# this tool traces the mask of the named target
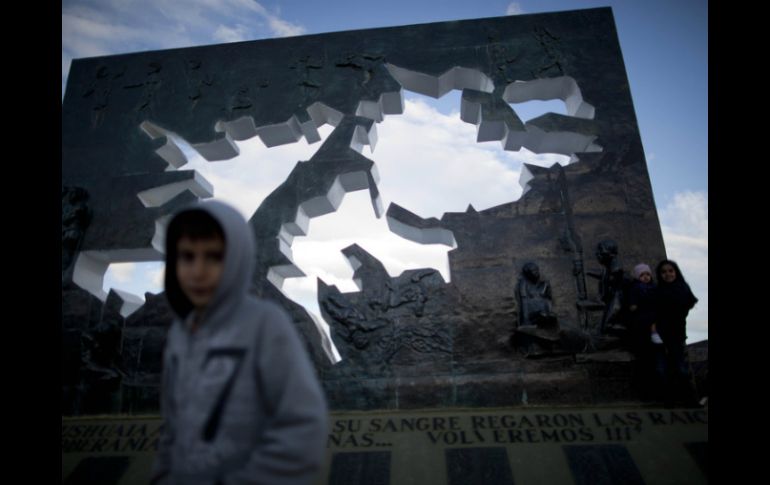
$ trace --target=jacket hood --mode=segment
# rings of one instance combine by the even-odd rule
[[[254,238],[250,227],[242,215],[232,207],[216,200],[208,200],[195,203],[177,212],[171,220],[168,227],[170,228],[177,217],[184,212],[197,210],[206,212],[219,224],[225,237],[224,267],[219,285],[203,316],[205,323],[204,328],[226,319],[227,315],[247,296],[254,267]],[[177,256],[176,246],[178,241],[178,234],[173,241],[167,236],[166,249],[165,290],[167,299],[174,313],[180,320],[184,320],[193,308],[191,303],[180,289],[175,268]]]

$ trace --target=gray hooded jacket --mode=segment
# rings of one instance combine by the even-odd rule
[[[283,310],[275,304],[259,300],[248,294],[253,265],[253,238],[250,228],[239,213],[227,205],[213,201],[206,201],[189,208],[206,210],[221,226],[226,238],[223,273],[218,287],[202,318],[202,323],[194,334],[189,331],[187,321],[191,304],[179,289],[175,269],[175,250],[167,251],[166,295],[177,317],[169,329],[164,356],[161,400],[164,429],[153,473],[154,483],[196,485],[194,484],[311,484],[323,459],[328,426],[327,406],[313,368],[293,324]]]

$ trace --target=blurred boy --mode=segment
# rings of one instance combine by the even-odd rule
[[[206,201],[179,212],[169,223],[166,240],[165,286],[167,299],[177,318],[170,327],[164,354],[161,405],[164,427],[151,483],[164,484],[312,484],[323,458],[327,429],[327,405],[308,356],[292,323],[284,311],[274,304],[256,299],[248,293],[254,265],[254,244],[251,230],[243,217],[233,208],[215,201]]]

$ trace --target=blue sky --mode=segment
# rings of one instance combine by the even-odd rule
[[[669,257],[679,262],[700,302],[687,321],[691,343],[708,337],[708,2],[695,0],[609,1],[570,0],[508,1],[389,1],[384,3],[355,1],[151,0],[64,0],[62,4],[62,85],[64,89],[71,59],[129,52],[318,33],[432,22],[612,6]],[[518,172],[523,161],[547,165],[562,160],[557,156],[504,152],[490,143],[474,143],[475,127],[459,122],[459,93],[455,91],[438,101],[406,92],[407,105],[404,115],[388,117],[378,127],[380,141],[373,153],[366,147],[364,154],[378,162],[385,205],[392,200],[425,216],[440,216],[442,211],[462,210],[471,202],[478,210],[518,198]],[[383,222],[361,212],[358,193],[348,195],[339,212],[313,221],[308,239],[294,244],[296,262],[307,272],[352,292],[348,269],[337,250],[349,242],[369,241],[368,250],[383,260],[392,274],[409,267],[431,265],[445,272],[446,247],[417,248],[385,233]],[[183,167],[199,170],[215,186],[215,195],[238,205],[246,215],[290,170],[296,160],[309,158],[319,145],[301,142],[269,150],[256,141],[240,145],[243,159],[256,156],[271,167],[261,167],[259,192],[245,195],[241,161],[221,162],[215,170],[189,149],[190,165]],[[467,170],[459,164],[454,171],[456,178],[442,181],[430,198],[416,196],[422,179],[411,182],[399,179],[398,158],[403,151],[435,153],[436,144],[443,144],[447,156],[462,149],[465,157],[476,158],[481,183],[489,182],[489,194],[462,194]],[[146,290],[157,292],[162,266],[113,265],[104,284],[140,294]],[[315,279],[311,277],[302,282],[287,280],[286,292],[309,307],[313,305]],[[370,234],[339,235],[343,218],[371,218]],[[550,110],[564,112],[562,103],[532,103],[531,116]],[[421,133],[414,145],[387,143],[413,133]],[[528,109],[515,108],[527,118]],[[320,133],[329,134],[328,125]],[[431,172],[426,168],[425,181]]]

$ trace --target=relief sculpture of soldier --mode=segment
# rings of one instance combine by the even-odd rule
[[[618,257],[618,245],[614,240],[606,239],[598,243],[596,251],[596,256],[603,269],[598,272],[587,272],[588,275],[599,279],[599,294],[604,307],[600,328],[601,333],[614,329],[613,325],[621,319],[624,281],[624,273]]]
[[[382,318],[369,319],[360,311],[342,296],[331,294],[320,302],[323,308],[329,316],[341,325],[335,326],[335,330],[345,341],[353,344],[357,350],[361,350],[367,347],[370,342],[370,333],[390,323]]]
[[[551,286],[549,282],[541,279],[539,267],[533,262],[528,262],[523,267],[516,288],[516,297],[519,310],[519,321],[514,333],[514,344],[518,347],[523,349],[527,356],[539,356],[549,353],[560,337],[560,329],[556,314],[552,310],[552,297]]]
[[[64,281],[72,276],[73,262],[91,217],[91,212],[87,204],[88,194],[86,190],[78,187],[62,187],[62,280]]]

